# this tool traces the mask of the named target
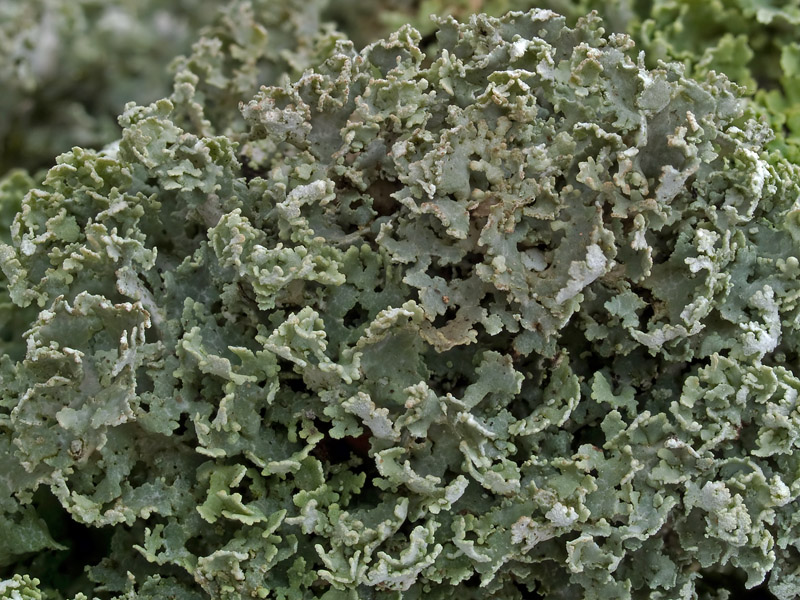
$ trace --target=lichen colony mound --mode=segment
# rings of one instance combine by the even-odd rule
[[[724,75],[689,78],[675,62],[650,68],[627,35],[606,33],[598,16],[582,17],[574,28],[549,10],[441,21],[429,54],[422,52],[420,34],[408,26],[359,52],[340,35],[328,35],[287,63],[302,74],[238,99],[230,94],[251,84],[230,75],[247,62],[235,44],[200,43],[178,66],[172,96],[147,106],[127,106],[120,143],[96,151],[77,148],[61,156],[40,183],[17,172],[0,189],[1,205],[20,204],[0,251],[6,291],[0,291],[0,319],[28,321],[0,360],[0,562],[17,574],[0,584],[0,598],[39,597],[33,575],[70,540],[53,532],[53,515],[96,536],[101,551],[78,584],[60,592],[120,598],[444,599],[449,598],[727,598],[729,591],[766,583],[774,597],[787,600],[799,593],[797,497],[800,493],[798,322],[800,220],[798,167],[764,150],[772,135]]]

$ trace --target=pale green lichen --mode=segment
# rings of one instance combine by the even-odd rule
[[[55,156],[75,146],[98,148],[120,137],[116,118],[127,102],[149,103],[168,94],[173,85],[179,95],[186,81],[197,83],[196,69],[202,70],[200,89],[210,116],[233,119],[238,101],[253,94],[261,84],[278,82],[282,78],[305,69],[316,44],[332,34],[332,25],[322,25],[320,18],[328,0],[274,2],[261,0],[220,3],[210,0],[146,1],[112,0],[5,0],[0,7],[0,109],[0,176],[13,167],[34,170],[51,165]],[[196,119],[198,105],[186,102],[186,118]],[[189,52],[188,56],[178,58],[170,69],[178,76],[171,77],[167,67],[176,56]]]
[[[153,0],[134,2],[123,0],[6,0],[0,6],[0,110],[0,175],[12,167],[35,169],[50,166],[55,156],[76,145],[85,146],[104,145],[120,135],[115,119],[127,101],[150,102],[168,93],[170,81],[165,69],[174,56],[187,51],[200,28],[212,20],[216,7],[211,0],[181,0],[169,3]]]
[[[248,91],[259,77],[222,77],[207,39],[178,67],[174,94],[148,106],[127,106],[120,142],[101,152],[77,149],[62,155],[41,182],[20,178],[0,189],[2,208],[21,203],[0,254],[12,315],[28,315],[23,348],[0,359],[0,463],[0,524],[25,542],[0,545],[0,562],[22,571],[30,555],[55,555],[63,539],[50,533],[42,505],[55,497],[68,520],[112,533],[97,563],[89,565],[86,591],[121,598],[529,598],[723,598],[742,580],[749,588],[765,582],[780,600],[797,596],[800,529],[795,510],[800,489],[798,341],[800,172],[796,166],[764,151],[770,129],[749,117],[738,89],[720,74],[695,80],[672,62],[649,69],[629,36],[605,34],[598,16],[582,17],[574,28],[549,10],[439,22],[435,54],[420,51],[420,34],[408,26],[361,51],[329,30],[279,85]],[[17,577],[1,587],[39,594],[35,582]],[[231,42],[221,61],[243,59]]]
[[[754,99],[752,109],[769,121],[777,136],[768,146],[797,163],[800,158],[800,46],[797,41],[800,22],[800,7],[795,0],[656,0],[645,2],[626,0],[388,0],[364,5],[357,0],[341,0],[326,11],[354,39],[365,44],[405,23],[411,23],[425,34],[432,34],[436,26],[430,15],[451,14],[462,20],[477,12],[498,16],[510,10],[550,9],[568,16],[570,24],[594,9],[604,18],[606,31],[630,34],[645,54],[647,67],[656,68],[660,60],[682,62],[688,75],[701,79],[711,72],[723,73],[734,82],[744,87],[746,94]],[[425,38],[430,43],[436,44],[432,37]]]

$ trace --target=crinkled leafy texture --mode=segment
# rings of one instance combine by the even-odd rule
[[[215,3],[207,0],[183,0],[169,3],[156,0],[140,2],[85,0],[6,0],[0,7],[0,86],[3,90],[0,106],[3,116],[0,126],[0,175],[12,167],[35,169],[50,165],[56,155],[75,146],[101,146],[116,139],[120,134],[115,119],[127,101],[150,102],[168,93],[170,81],[166,68],[173,56],[187,51],[198,31],[214,17]]]
[[[14,166],[32,170],[51,165],[55,156],[75,146],[99,148],[119,138],[116,119],[127,102],[145,104],[168,95],[173,84],[186,95],[188,85],[202,81],[200,93],[208,115],[198,115],[199,104],[186,103],[186,119],[193,119],[197,127],[209,126],[205,116],[217,127],[219,119],[236,119],[238,102],[253,95],[260,84],[273,83],[307,67],[317,41],[331,32],[331,26],[322,26],[319,18],[327,0],[276,2],[265,0],[219,3],[212,0],[196,0],[131,2],[123,0],[6,0],[0,7],[0,110],[4,116],[0,125],[0,176]],[[168,67],[175,57],[186,53],[171,68],[180,75],[173,79]]]
[[[435,27],[431,14],[450,14],[461,20],[479,12],[498,16],[510,10],[550,9],[568,16],[571,23],[594,9],[604,18],[606,31],[630,34],[646,55],[646,65],[656,69],[660,60],[682,62],[690,76],[702,79],[710,72],[724,73],[728,78],[745,88],[746,94],[754,99],[752,108],[760,117],[768,120],[777,136],[768,146],[796,163],[800,160],[800,75],[797,58],[800,47],[797,42],[800,23],[800,6],[794,0],[656,0],[649,3],[626,0],[428,0],[421,2],[406,0],[389,0],[364,7],[356,0],[345,0],[335,5],[343,10],[328,11],[352,38],[365,44],[409,21],[424,34],[432,34]],[[431,36],[424,39],[434,42]]]
[[[592,598],[724,597],[727,585],[768,583],[779,599],[794,597],[800,534],[795,508],[800,488],[798,341],[798,168],[764,152],[770,130],[747,117],[737,90],[723,75],[694,80],[675,63],[648,69],[628,36],[604,35],[599,17],[582,18],[574,29],[552,12],[438,21],[437,53],[424,56],[419,33],[408,27],[358,53],[335,33],[319,38],[301,76],[242,99],[241,118],[220,109],[235,102],[223,84],[211,99],[218,65],[242,60],[232,42],[219,63],[203,41],[177,71],[175,92],[166,100],[125,109],[120,144],[102,152],[74,149],[25,194],[0,257],[10,300],[36,314],[26,326],[24,358],[0,360],[0,446],[12,485],[0,489],[0,517],[38,530],[39,546],[4,549],[12,564],[59,543],[37,519],[35,490],[46,489],[76,523],[114,531],[104,559],[89,569],[89,579],[121,598],[419,598],[562,596]]]
[[[36,317],[36,313],[32,308],[23,311],[12,303],[7,286],[7,281],[4,274],[0,273],[0,355],[6,355],[16,360],[23,358],[25,351],[25,345],[22,336],[25,326]],[[15,169],[0,180],[0,242],[8,244],[11,240],[10,227],[21,206],[22,200],[26,193],[36,185],[36,181],[23,171]]]

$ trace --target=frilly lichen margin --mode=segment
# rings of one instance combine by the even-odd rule
[[[797,351],[797,167],[765,156],[766,128],[745,116],[738,90],[720,75],[694,82],[672,63],[648,70],[628,36],[604,34],[598,17],[583,18],[573,30],[553,12],[439,21],[438,54],[424,57],[416,30],[405,28],[359,53],[335,35],[298,82],[264,89],[242,107],[246,130],[204,105],[202,60],[186,62],[173,96],[146,107],[128,107],[120,145],[100,153],[75,148],[26,194],[0,255],[11,301],[36,311],[25,338],[25,358],[1,360],[0,451],[8,469],[0,497],[5,529],[38,527],[38,548],[0,547],[3,563],[55,544],[30,508],[34,490],[47,487],[76,522],[115,528],[109,556],[89,570],[89,579],[122,598],[178,597],[381,598],[524,597],[525,589],[594,598],[714,597],[703,577],[739,571],[751,587],[765,580],[781,600],[796,594],[798,462]],[[37,596],[33,580],[18,577],[2,584]]]

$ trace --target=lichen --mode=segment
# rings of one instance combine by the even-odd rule
[[[721,598],[741,580],[749,588],[764,583],[782,600],[797,595],[800,474],[798,339],[799,167],[767,149],[772,134],[724,74],[689,75],[679,62],[650,67],[630,36],[606,33],[597,14],[581,18],[573,28],[554,11],[438,19],[435,48],[424,53],[421,34],[408,25],[359,51],[338,33],[324,29],[294,75],[252,91],[257,77],[234,76],[243,57],[232,42],[221,60],[212,37],[197,43],[193,56],[178,63],[174,93],[149,105],[125,108],[120,142],[101,151],[77,148],[60,156],[44,178],[0,186],[0,207],[20,205],[0,249],[7,299],[0,298],[0,316],[26,317],[23,347],[0,359],[0,463],[0,526],[25,543],[0,542],[0,563],[22,569],[29,556],[58,552],[62,542],[39,513],[42,493],[54,496],[68,520],[112,535],[99,562],[88,566],[89,589],[119,598],[515,598]],[[23,587],[39,594],[34,581],[15,578],[0,585]]]

